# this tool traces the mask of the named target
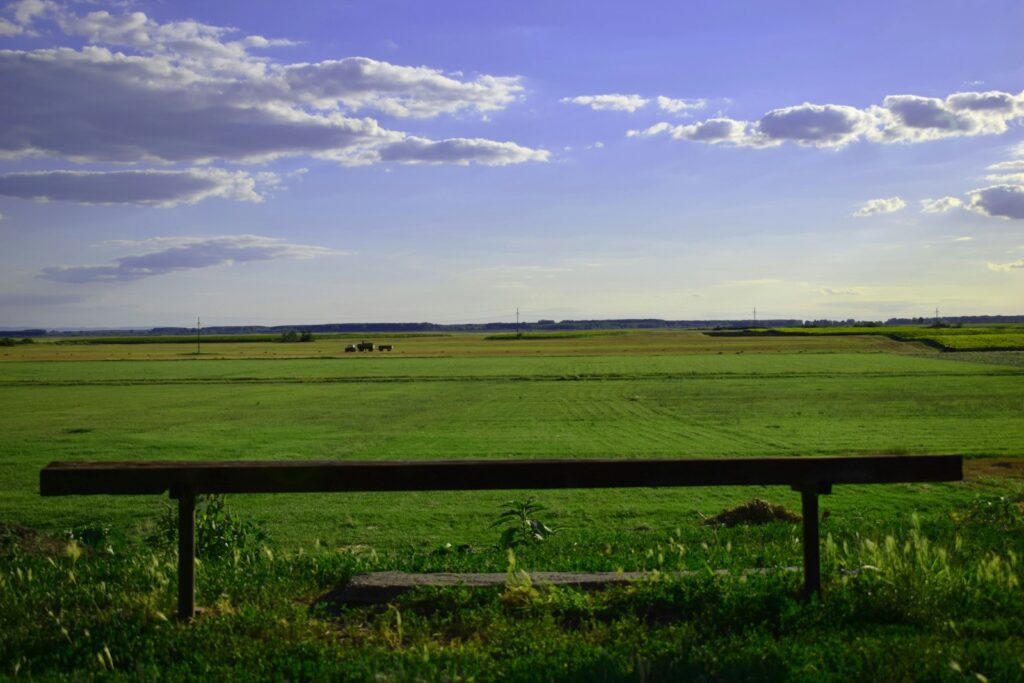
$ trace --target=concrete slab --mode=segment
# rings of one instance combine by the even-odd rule
[[[409,573],[397,571],[367,573],[356,575],[350,582],[318,598],[314,604],[361,605],[385,603],[412,589],[420,587],[461,587],[474,588],[504,586],[508,578],[507,573]],[[586,590],[598,590],[615,585],[620,585],[652,577],[651,572],[548,572],[527,572],[533,585],[538,586],[547,585],[570,586]],[[799,567],[781,567],[772,569],[761,568],[744,570],[743,574],[761,574],[771,572],[800,572]],[[671,573],[674,578],[697,575],[703,572],[686,571]],[[729,570],[721,569],[714,572],[719,575],[730,575]]]

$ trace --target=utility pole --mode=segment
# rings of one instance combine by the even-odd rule
[[[940,320],[939,315],[939,310],[936,306],[935,311],[935,319],[934,321],[936,325],[938,325]]]
[[[196,341],[197,345],[196,350],[196,355],[200,355],[201,341],[200,335],[201,325],[200,318],[197,316]]]
[[[519,313],[519,309],[517,306],[516,313],[516,334],[517,338],[520,337],[520,332]]]

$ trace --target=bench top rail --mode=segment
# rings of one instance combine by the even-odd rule
[[[43,496],[104,494],[113,495],[140,495],[184,491],[200,494],[407,491],[710,486],[745,485],[787,485],[810,488],[817,485],[934,482],[962,480],[962,455],[876,455],[836,457],[803,456],[688,459],[587,459],[349,461],[177,461],[121,462],[53,462],[40,471],[40,491]]]

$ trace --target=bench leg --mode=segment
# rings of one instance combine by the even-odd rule
[[[183,621],[191,621],[195,615],[195,494],[189,490],[178,493],[179,520],[178,539],[178,618]]]
[[[801,493],[802,501],[803,535],[804,592],[804,597],[809,599],[813,594],[820,593],[821,582],[820,573],[820,545],[818,491],[803,489]]]

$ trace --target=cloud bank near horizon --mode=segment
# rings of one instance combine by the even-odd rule
[[[282,239],[251,235],[229,235],[225,236],[157,238],[139,241],[120,241],[111,243],[129,248],[147,250],[142,253],[119,258],[109,265],[50,266],[43,269],[37,277],[58,282],[80,284],[111,282],[128,282],[181,271],[244,263],[290,259],[309,259],[326,256],[345,255],[349,253],[324,247],[289,243]]]

